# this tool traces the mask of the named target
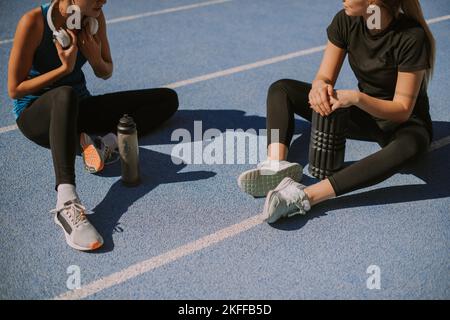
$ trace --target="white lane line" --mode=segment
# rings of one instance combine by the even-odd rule
[[[220,230],[216,232],[157,256],[130,266],[125,269],[94,281],[76,290],[66,292],[54,298],[57,300],[67,300],[82,299],[104,290],[125,282],[131,279],[192,254],[249,230],[263,223],[265,218],[262,214],[259,214],[229,227]],[[429,152],[431,152],[450,144],[450,135],[432,143]]]
[[[236,67],[212,73],[177,82],[166,85],[166,87],[173,89],[209,80],[216,78],[222,77],[241,72],[277,63],[281,62],[295,58],[312,54],[323,51],[325,50],[326,46],[319,46],[308,49],[302,50],[284,55],[279,56],[263,60],[257,62]],[[448,15],[427,20],[427,23],[430,24],[441,22],[450,19],[450,15]]]
[[[211,1],[204,2],[188,5],[171,8],[151,12],[147,12],[140,14],[111,19],[106,22],[110,24],[128,21],[134,20],[147,17],[176,12],[188,10],[207,6],[225,3],[233,0],[215,0]]]
[[[57,300],[66,299],[81,299],[121,283],[145,273],[211,246],[255,227],[263,223],[265,218],[261,215],[258,215],[204,237],[163,254],[149,259],[131,266],[123,270],[97,280],[74,291],[69,291],[56,297]],[[252,69],[306,55],[315,53],[324,50],[325,46],[321,46],[292,53],[229,69],[190,79],[167,85],[172,88],[175,88],[187,85]],[[450,136],[434,142],[430,148],[430,152],[449,144],[450,144]],[[430,24],[450,19],[450,15],[438,18],[427,20]],[[15,130],[14,126],[0,128],[0,133]],[[230,1],[232,0],[226,0],[220,2]]]
[[[8,39],[4,40],[0,40],[0,45],[11,43],[12,43],[14,39]]]
[[[236,67],[208,74],[177,82],[165,85],[163,87],[171,88],[173,89],[209,80],[226,76],[273,64],[289,60],[295,58],[299,57],[313,54],[324,50],[326,46],[319,46],[308,49],[302,50],[287,54],[275,57]],[[9,127],[0,128],[0,134],[6,132],[14,130],[13,126],[7,126]]]
[[[308,49],[294,52],[288,54],[275,57],[236,67],[200,76],[166,85],[166,87],[173,89],[209,80],[216,78],[222,77],[245,71],[281,62],[295,58],[312,54],[323,51],[325,48],[325,46],[319,46]]]
[[[140,14],[121,17],[110,19],[105,22],[108,24],[113,24],[117,23],[130,21],[148,17],[177,12],[189,10],[207,6],[225,3],[233,1],[234,0],[212,0],[214,1],[209,1],[191,4],[192,5],[187,5],[176,7],[164,9],[156,11],[145,12]],[[5,40],[0,40],[0,45],[12,43],[14,39],[7,39]]]
[[[165,9],[157,11],[147,12],[141,14],[121,17],[117,18],[110,19],[106,21],[107,24],[111,24],[128,21],[134,20],[142,18],[164,14],[171,13],[184,10],[188,10],[201,7],[233,1],[234,0],[217,0],[213,1],[205,2],[195,4],[177,7]],[[429,25],[444,21],[450,19],[450,15],[445,15],[447,16],[438,17],[427,20],[427,22]],[[14,39],[7,39],[5,40],[0,40],[0,45],[12,43]]]
[[[261,214],[245,220],[239,223],[223,229],[177,248],[160,255],[133,265],[125,269],[94,281],[75,290],[69,291],[54,298],[56,300],[67,300],[82,299],[106,289],[119,284],[177,260],[223,241],[258,226],[264,222],[264,218]]]
[[[246,71],[268,65],[284,61],[298,57],[307,55],[319,52],[324,50],[326,46],[319,46],[308,49],[302,50],[295,52],[263,60],[253,63],[232,68],[212,73],[173,83],[166,85],[166,87],[173,88],[177,88],[188,85],[212,79],[229,75],[240,72]],[[449,15],[426,20],[430,24],[435,23],[450,19],[450,15]],[[11,129],[7,129],[13,126],[7,126],[9,127],[0,128],[0,133],[11,131]],[[219,0],[223,2],[233,0]],[[205,2],[196,5],[205,4]],[[210,1],[213,2],[215,3],[219,1]]]
[[[450,19],[450,15],[445,15],[447,16],[438,17],[427,20],[427,21],[428,24],[432,24],[440,22],[447,20],[449,20]]]
[[[8,126],[0,128],[0,134],[3,133],[4,133],[18,129],[17,125],[12,125]]]

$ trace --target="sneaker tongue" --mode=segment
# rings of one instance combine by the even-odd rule
[[[84,211],[84,207],[82,206],[80,201],[77,199],[73,199],[75,200],[66,201],[68,202],[64,203],[64,207],[67,208],[73,206],[75,206],[78,210],[76,211],[82,210],[80,211]]]
[[[295,184],[291,184],[290,186],[279,191],[286,200],[287,200],[290,206],[294,205],[302,212],[306,212],[310,210],[310,203],[308,198],[303,190],[300,186],[300,185]]]
[[[115,150],[118,146],[117,141],[117,137],[115,134],[111,133],[108,134],[101,138],[104,144],[110,148],[110,149]]]
[[[288,186],[278,191],[280,192],[280,193],[284,199],[288,200],[289,203],[295,203],[300,200],[301,200],[301,189],[297,188],[294,183],[290,183]]]
[[[95,146],[97,149],[101,149],[102,147],[103,141],[102,143],[102,138],[98,136],[96,137],[95,137],[93,141]]]

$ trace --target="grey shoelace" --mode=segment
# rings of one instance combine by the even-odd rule
[[[289,208],[293,206],[298,210],[288,214],[288,217],[298,214],[304,214],[311,209],[310,203],[308,198],[306,194],[303,190],[299,185],[291,185],[284,189],[279,191],[283,198],[286,199],[286,202]]]
[[[87,221],[86,214],[85,216],[86,209],[84,206],[79,203],[75,202],[71,202],[71,203],[64,206],[64,208],[51,210],[51,213],[57,214],[58,213],[64,211],[68,214],[67,215],[75,227]]]

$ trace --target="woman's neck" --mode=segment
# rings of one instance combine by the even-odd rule
[[[375,35],[383,31],[390,25],[394,18],[384,7],[381,7],[381,25],[380,29],[369,29],[369,32],[374,35]],[[373,15],[370,15],[366,13],[363,17],[367,26],[368,19]]]

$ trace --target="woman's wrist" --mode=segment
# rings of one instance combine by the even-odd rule
[[[63,64],[63,65],[60,66],[57,70],[60,77],[62,77],[66,76],[72,72],[68,66]]]
[[[362,93],[360,91],[356,90],[354,92],[353,105],[359,106],[358,105],[360,104],[362,96]]]
[[[322,87],[328,84],[323,80],[321,79],[315,79],[314,81],[313,79],[312,86],[313,88],[318,87]]]

